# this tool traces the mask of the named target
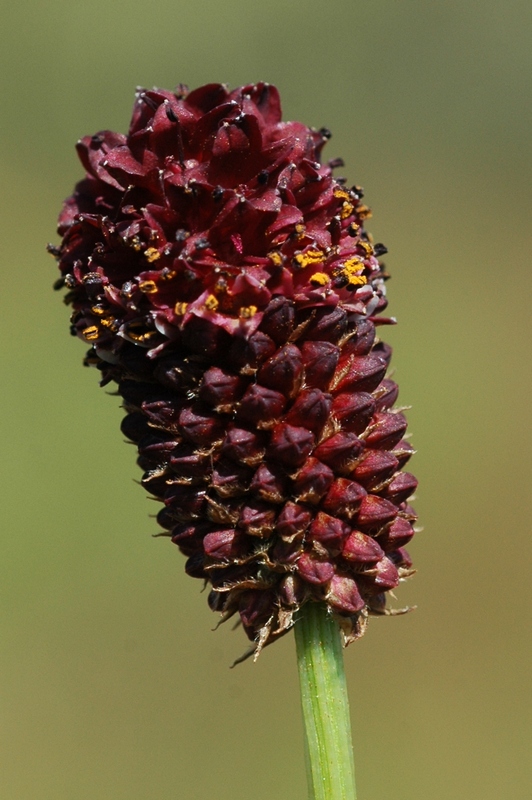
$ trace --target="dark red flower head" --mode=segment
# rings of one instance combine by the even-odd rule
[[[387,251],[363,229],[370,212],[359,187],[348,188],[332,174],[340,159],[322,165],[319,154],[331,133],[282,120],[279,97],[275,87],[261,82],[230,91],[223,85],[211,84],[192,91],[138,90],[128,136],[106,131],[81,139],[76,148],[87,174],[64,205],[59,222],[60,248],[53,247],[73,311],[72,332],[92,345],[86,361],[102,370],[102,383],[116,381],[127,411],[122,431],[138,445],[144,487],[164,503],[158,522],[187,557],[186,572],[211,582],[210,605],[226,617],[238,613],[256,651],[288,630],[303,603],[323,600],[342,621],[347,642],[362,633],[368,613],[387,614],[385,594],[412,571],[404,546],[412,538],[415,515],[407,502],[417,482],[401,470],[413,451],[404,440],[406,421],[395,407],[398,386],[386,377],[391,349],[375,338],[375,325],[394,321],[378,315],[386,308],[383,271],[377,257]]]

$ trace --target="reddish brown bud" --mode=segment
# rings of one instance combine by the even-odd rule
[[[330,513],[334,513],[341,517],[351,520],[359,510],[361,502],[367,494],[366,490],[356,482],[342,478],[337,478],[329,490],[325,499],[322,504],[324,509]]]
[[[343,430],[354,432],[356,434],[360,434],[365,430],[375,411],[375,402],[372,396],[368,393],[362,392],[356,393],[339,393],[334,399],[332,410],[335,417],[337,419]]]
[[[315,449],[315,456],[320,460],[332,468],[337,474],[346,475],[350,473],[363,449],[363,444],[354,433],[345,432],[336,434],[323,442]]]
[[[293,492],[298,502],[304,502],[313,504],[317,504],[332,484],[334,479],[334,472],[326,465],[314,458],[309,458],[298,472],[293,485]]]
[[[303,343],[301,351],[305,372],[305,381],[307,386],[323,389],[327,389],[334,375],[338,362],[340,350],[337,346],[329,342],[323,341],[307,341]]]
[[[303,535],[309,526],[312,520],[312,516],[308,509],[302,506],[292,502],[288,502],[283,508],[276,522],[276,530],[283,539],[290,540],[295,537]]]
[[[350,534],[345,543],[342,550],[342,557],[351,562],[363,563],[379,561],[385,554],[377,542],[372,538],[358,531],[355,531]]]
[[[273,429],[269,451],[269,457],[273,460],[286,465],[288,467],[297,467],[302,465],[312,450],[314,443],[314,435],[305,428],[292,426],[282,422]]]
[[[239,405],[238,412],[238,418],[251,423],[263,423],[280,417],[286,404],[286,398],[282,393],[265,387],[258,384],[252,384],[247,390],[242,399]]]
[[[407,422],[403,415],[398,413],[393,413],[381,412],[374,415],[371,431],[366,438],[366,442],[369,447],[388,450],[398,444],[405,432],[407,427]]]
[[[300,382],[303,368],[301,354],[297,347],[293,345],[286,345],[280,349],[261,367],[256,377],[260,383],[269,388],[280,392],[286,396],[291,396],[298,387]]]
[[[351,578],[336,573],[331,580],[329,590],[327,594],[327,600],[333,608],[343,614],[351,615],[356,613],[365,607],[365,602],[361,596],[356,581]]]
[[[386,451],[368,450],[357,465],[354,470],[353,474],[357,481],[370,490],[376,487],[388,478],[392,476],[398,467],[399,462],[392,454]]]
[[[362,527],[369,530],[377,529],[394,518],[397,514],[397,507],[390,502],[378,496],[370,494],[363,499],[361,505],[358,517],[358,524]]]
[[[313,557],[308,553],[303,553],[297,561],[297,570],[300,576],[307,582],[317,585],[323,585],[329,582],[333,576],[335,571],[333,565],[327,561],[321,561]]]

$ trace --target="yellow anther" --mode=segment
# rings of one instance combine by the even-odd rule
[[[177,274],[177,272],[173,270],[169,270],[166,272],[163,270],[160,275],[160,280],[167,281],[167,280],[171,280],[175,278]]]
[[[350,235],[354,237],[354,236],[358,235],[358,234],[360,230],[360,226],[353,222],[348,226],[348,231]]]
[[[349,286],[363,285],[367,284],[367,278],[362,274],[361,274],[365,266],[363,262],[358,257],[353,257],[345,262],[342,268],[337,273],[347,279]]]
[[[140,291],[146,294],[155,294],[158,290],[157,286],[155,282],[151,280],[145,281],[140,281],[139,286]]]
[[[342,200],[348,201],[350,200],[350,196],[348,192],[343,189],[339,188],[336,188],[333,193],[335,198],[340,199],[344,199]]]
[[[91,341],[97,339],[99,335],[99,330],[97,326],[89,326],[82,331],[83,336],[87,341]]]
[[[367,284],[367,278],[363,275],[357,275],[355,276],[349,277],[349,281],[348,285],[350,286],[363,285]]]
[[[188,303],[184,302],[177,302],[174,307],[174,313],[179,316],[180,316],[184,315],[187,309],[188,305]]]
[[[212,294],[210,294],[206,299],[205,304],[205,308],[211,311],[215,311],[218,307],[219,303],[218,299]]]
[[[158,250],[154,247],[150,247],[145,250],[144,254],[147,260],[151,263],[159,259],[160,258],[160,254]]]
[[[98,306],[94,306],[92,307],[91,308],[91,313],[92,313],[97,316],[102,316],[105,312],[103,308]]]
[[[342,220],[346,219],[354,212],[354,207],[352,203],[345,201],[342,206],[340,212],[340,216]]]
[[[268,257],[274,266],[281,266],[283,262],[283,260],[281,254],[277,251],[270,251],[272,252],[268,253]]]
[[[364,205],[358,205],[356,211],[357,215],[363,220],[372,218],[372,211],[368,206]]]
[[[318,285],[323,286],[327,284],[329,280],[329,276],[325,273],[321,272],[316,272],[310,277],[310,282]]]
[[[300,223],[295,225],[295,231],[298,239],[300,240],[304,238],[306,228],[304,224]]]
[[[125,241],[137,252],[141,251],[141,246],[140,239],[136,236],[135,236],[130,239]]]
[[[101,318],[100,322],[103,327],[109,328],[112,330],[116,330],[118,326],[115,320],[112,316],[108,315],[108,316]]]
[[[142,342],[146,341],[156,335],[156,331],[148,331],[144,333],[135,333],[134,331],[128,330],[128,336],[135,341]]]
[[[367,256],[369,256],[373,255],[373,248],[370,242],[364,240],[360,240],[358,244],[363,248]]]
[[[305,268],[309,266],[321,263],[324,261],[324,254],[321,250],[315,249],[310,249],[305,252],[297,254],[294,258],[299,268]]]
[[[248,319],[253,317],[257,312],[257,307],[253,305],[249,306],[244,306],[239,309],[239,317],[244,319]]]

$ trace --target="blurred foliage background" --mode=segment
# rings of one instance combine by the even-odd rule
[[[155,505],[137,485],[134,449],[121,441],[119,401],[97,387],[97,372],[81,368],[84,345],[68,336],[68,312],[51,289],[57,269],[43,247],[52,239],[60,204],[82,174],[73,149],[77,138],[104,128],[127,131],[135,85],[172,87],[179,83],[271,81],[280,87],[286,117],[333,129],[326,156],[344,156],[348,181],[362,184],[375,216],[368,227],[389,249],[391,311],[401,323],[387,334],[395,349],[394,363],[418,453],[412,465],[420,480],[417,505],[425,530],[410,548],[420,573],[399,592],[399,603],[418,603],[418,611],[403,618],[373,620],[366,637],[346,652],[361,800],[530,798],[530,368],[530,175],[531,4],[522,0],[459,2],[316,0],[107,2],[74,3],[60,0],[19,4],[3,2],[1,192],[2,517],[2,727],[0,795],[7,800],[156,800],[303,798],[306,793],[294,645],[291,635],[263,653],[258,663],[227,668],[246,646],[242,633],[215,626],[198,582],[184,576],[182,556],[165,539],[153,540]]]

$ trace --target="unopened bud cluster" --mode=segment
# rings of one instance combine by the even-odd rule
[[[412,537],[415,515],[408,502],[417,480],[403,468],[413,451],[405,439],[406,419],[395,406],[398,388],[386,375],[392,350],[376,337],[376,326],[394,321],[381,315],[385,308],[384,273],[378,259],[386,250],[363,229],[371,210],[362,202],[362,190],[332,176],[339,159],[322,165],[319,154],[330,133],[282,120],[278,92],[266,83],[230,90],[216,83],[193,91],[139,90],[128,136],[105,131],[79,141],[78,152],[87,174],[64,205],[59,224],[62,245],[50,248],[58,260],[67,302],[73,306],[72,332],[91,345],[86,361],[101,370],[103,384],[115,381],[127,412],[121,429],[138,447],[144,487],[163,503],[157,521],[187,557],[186,572],[210,583],[209,605],[226,618],[238,614],[256,652],[288,630],[304,602],[325,601],[341,621],[347,643],[363,633],[368,613],[387,614],[386,594],[413,571],[404,546]]]

